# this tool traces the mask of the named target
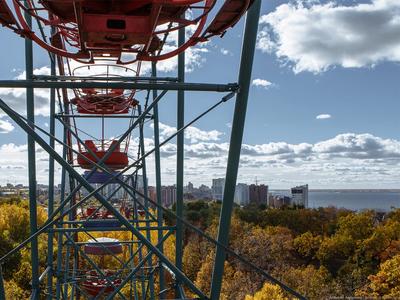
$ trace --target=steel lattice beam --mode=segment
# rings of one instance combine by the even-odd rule
[[[239,87],[236,83],[228,84],[219,84],[197,83],[169,82],[170,83],[161,82],[163,83],[151,82],[146,83],[134,82],[113,82],[93,81],[89,82],[85,81],[70,81],[72,80],[58,81],[32,80],[0,80],[0,88],[43,88],[41,89],[54,88],[68,89],[87,88],[129,89],[146,90],[156,90],[179,91],[192,91],[215,92],[226,92],[237,91]]]
[[[217,242],[227,246],[229,241],[229,232],[233,207],[234,197],[241,151],[244,128],[253,64],[261,4],[261,0],[255,0],[247,15],[243,40],[242,53],[239,74],[240,91],[237,95],[232,125],[227,167],[226,171],[225,184],[221,210]],[[225,248],[217,247],[212,278],[211,293],[211,300],[219,300],[220,294],[224,269],[224,264],[226,255]]]

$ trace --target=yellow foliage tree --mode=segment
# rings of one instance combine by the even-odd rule
[[[212,272],[214,261],[214,259],[215,251],[211,251],[206,257],[200,269],[197,274],[197,276],[195,282],[196,286],[207,295],[208,294],[210,293],[210,287]]]
[[[296,237],[293,242],[294,247],[299,254],[305,258],[309,259],[313,259],[315,256],[320,246],[322,241],[322,237],[319,235],[315,236],[310,232],[306,232]]]
[[[6,281],[4,284],[5,292],[5,296],[7,300],[15,300],[28,299],[29,297],[29,293],[25,291],[20,287],[19,287],[17,283],[13,281]]]
[[[239,237],[241,238],[235,238],[232,242],[232,248],[238,253],[262,269],[270,271],[277,268],[282,268],[293,260],[292,254],[293,250],[293,239],[291,231],[286,228],[277,226],[279,227],[267,227],[266,229],[258,227],[251,228]]]
[[[283,290],[278,286],[270,283],[265,283],[261,290],[260,290],[253,295],[255,296],[247,295],[246,294],[245,300],[289,300],[284,294]]]
[[[356,291],[356,295],[362,297],[370,297],[386,299],[400,299],[400,255],[397,255],[392,258],[386,261],[380,265],[379,272],[375,275],[371,275],[368,277],[369,281],[370,281],[368,285]]]
[[[200,270],[201,266],[207,255],[212,248],[212,245],[197,235],[191,235],[188,242],[184,249],[183,256],[183,267],[185,272],[190,279],[195,280],[198,272]]]
[[[299,268],[291,267],[276,272],[276,275],[286,284],[290,287],[306,297],[311,300],[327,299],[330,297],[337,296],[340,292],[336,283],[333,279],[328,271],[323,267],[318,268],[318,269],[311,265],[307,265],[309,266]]]

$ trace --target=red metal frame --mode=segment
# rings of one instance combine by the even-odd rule
[[[77,112],[84,114],[101,114],[105,115],[112,114],[124,114],[129,113],[130,109],[138,105],[138,101],[134,99],[134,97],[136,90],[110,89],[103,89],[87,88],[85,89],[74,89],[76,97],[71,99],[71,103],[77,106]],[[73,70],[72,75],[75,76],[85,70],[85,74],[89,71],[91,77],[118,78],[123,76],[115,72],[117,70],[127,76],[136,77],[140,71],[140,63],[138,63],[136,70],[115,64],[100,64],[79,66]]]
[[[115,60],[120,64],[128,64],[138,60],[147,61],[154,61],[168,59],[184,51],[188,48],[215,35],[223,35],[228,28],[233,26],[247,10],[251,4],[253,0],[225,0],[220,9],[207,27],[207,18],[218,0],[137,0],[133,1],[119,0],[107,0],[103,1],[87,0],[40,0],[42,6],[37,8],[32,0],[27,0],[28,5],[24,6],[23,1],[13,0],[14,12],[11,11],[5,1],[0,1],[0,23],[9,27],[18,33],[33,40],[42,47],[55,54],[88,63],[107,58]],[[198,26],[183,45],[168,52],[162,51],[164,41],[166,36],[177,29],[193,25]],[[57,30],[50,43],[40,38],[26,22],[23,16],[23,12],[29,12],[43,26],[54,26]],[[49,13],[49,18],[45,18],[38,13],[38,9],[46,9]],[[191,18],[185,17],[185,13],[190,10],[196,12]],[[133,59],[123,60],[124,53],[133,55]]]
[[[71,99],[71,103],[76,105],[78,113],[89,114],[101,114],[105,115],[110,114],[124,114],[129,113],[130,108],[134,107],[139,103],[134,99],[124,96],[123,90],[112,90],[104,94],[98,94],[94,89],[91,91],[84,91],[85,95]]]
[[[115,239],[103,238],[99,238],[95,241],[96,240],[89,240],[87,244],[84,245],[84,252],[89,255],[103,256],[106,255],[115,255],[122,254],[123,252],[123,247],[121,243],[119,243],[119,241]],[[109,241],[105,242],[101,239],[106,239],[111,241]]]
[[[95,271],[94,270],[86,273],[86,278],[88,278],[81,283],[82,287],[88,294],[92,296],[96,296],[102,291],[103,291],[102,295],[107,295],[114,291],[114,287],[119,286],[122,282],[122,280],[118,278],[113,280],[111,280],[112,286],[109,283],[106,279],[101,279],[99,274]],[[114,272],[113,272],[109,270],[103,270],[104,275],[109,278],[114,275]]]
[[[82,213],[82,217],[86,219],[88,218],[98,220],[111,220],[115,219],[115,215],[114,217],[109,211],[99,210],[97,212],[97,207],[90,206]],[[121,207],[120,210],[121,214],[125,215],[125,217],[129,219],[131,215],[131,214],[130,210],[123,207]]]
[[[77,161],[79,166],[84,169],[91,169],[95,166],[89,161],[97,162],[103,158],[108,151],[103,147],[97,147],[92,140],[85,140],[85,146],[92,150],[97,157],[96,159],[92,154],[87,151],[81,150],[80,153],[82,155],[78,155]],[[126,152],[121,152],[119,144],[116,148],[105,161],[104,164],[109,168],[113,170],[117,170],[122,169],[128,166],[129,161],[128,156]],[[110,147],[118,141],[112,140]],[[84,157],[85,157],[91,161],[86,160]]]

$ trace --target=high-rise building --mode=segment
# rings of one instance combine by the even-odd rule
[[[186,188],[186,191],[190,193],[191,192],[193,192],[194,188],[194,187],[193,183],[189,182],[188,183],[188,184]]]
[[[305,208],[308,208],[308,185],[301,185],[303,186],[298,186],[291,188],[292,202],[293,205],[302,206]]]
[[[148,196],[152,201],[157,202],[157,198],[156,187],[152,186],[148,186]]]
[[[263,184],[260,185],[252,184],[249,187],[249,202],[256,205],[267,204],[268,198],[268,186]]]
[[[286,207],[290,206],[292,201],[291,197],[283,195],[276,195],[270,194],[269,197],[268,202],[268,206],[271,208],[281,208],[285,206]]]
[[[167,208],[172,206],[176,201],[176,187],[175,185],[173,186],[162,186],[161,189],[161,195],[162,205]]]
[[[207,186],[202,184],[202,185],[199,186],[199,188],[194,190],[193,193],[194,197],[197,199],[202,199],[206,200],[207,199],[211,199],[213,198],[212,194],[212,190]]]
[[[225,178],[219,178],[215,179],[212,179],[212,193],[213,199],[217,200],[222,201],[223,197],[224,188],[225,184]]]
[[[235,190],[235,195],[234,202],[241,206],[245,206],[249,204],[249,187],[248,185],[243,183],[238,183]]]

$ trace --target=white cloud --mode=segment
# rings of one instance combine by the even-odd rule
[[[274,52],[279,59],[292,65],[295,73],[306,71],[317,73],[325,71],[331,67],[338,65],[345,68],[373,66],[383,61],[400,62],[400,1],[394,0],[370,0],[370,3],[361,3],[345,6],[331,2],[324,4],[298,1],[278,6],[275,11],[261,17],[260,22],[262,27],[258,37],[258,49],[265,52]]]
[[[274,84],[269,81],[264,79],[257,78],[252,81],[252,85],[257,87],[261,87],[267,89],[273,85]]]
[[[227,55],[233,56],[233,54],[230,50],[223,48],[221,48],[220,51],[222,54],[226,56]]]
[[[313,151],[317,154],[325,158],[327,154],[330,157],[340,157],[360,159],[387,159],[387,163],[393,164],[393,162],[400,163],[400,141],[392,139],[385,139],[368,134],[360,134],[349,133],[345,134],[341,134],[332,139],[331,139],[314,144]]]
[[[46,66],[43,66],[43,67],[35,69],[34,68],[34,72],[33,70],[34,75],[50,75],[50,68]],[[23,71],[17,75],[15,79],[22,80],[26,79],[26,72],[25,70]]]
[[[8,133],[12,132],[15,128],[12,123],[7,120],[4,120],[0,118],[0,133]]]
[[[22,88],[0,88],[0,98],[8,105],[19,113],[25,115],[26,113],[26,89]],[[35,107],[35,114],[45,116],[49,115],[50,106],[49,93],[49,89],[35,89],[35,97],[34,101]],[[34,70],[34,75],[50,75],[50,68],[45,66]],[[14,78],[20,80],[25,79],[25,71],[22,71]],[[5,115],[1,110],[0,115]]]
[[[285,142],[273,142],[262,144],[243,144],[242,148],[239,175],[239,182],[253,182],[255,176],[275,187],[286,188],[291,185],[307,182],[314,188],[343,188],[366,187],[373,188],[396,187],[400,177],[400,140],[386,139],[369,134],[344,133],[331,138],[314,143],[305,143],[292,144]],[[199,141],[185,145],[185,170],[189,170],[185,177],[189,180],[198,184],[203,183],[209,185],[212,178],[224,175],[229,147],[229,143],[218,141]],[[173,184],[175,179],[173,171],[176,163],[176,144],[170,143],[161,149],[163,172],[163,181]],[[145,148],[149,149],[153,147],[152,140],[147,140]],[[151,173],[151,158],[147,162]]]
[[[189,140],[191,144],[192,143],[196,143],[202,141],[218,141],[220,138],[224,133],[217,131],[218,130],[205,131],[193,126],[189,126],[185,131],[185,139]],[[174,127],[161,123],[159,125],[160,132],[160,136],[165,139],[166,138],[167,138],[176,132],[176,127]],[[153,124],[151,124],[150,127],[153,128]]]
[[[19,88],[10,88],[8,89],[0,88],[0,98],[8,105],[17,112],[21,114],[26,115],[26,90]],[[49,94],[49,89],[35,89],[35,115],[48,116],[50,107]],[[0,115],[5,115],[1,110]]]
[[[20,183],[27,184],[28,180],[28,174],[27,157],[28,153],[26,144],[17,145],[12,143],[0,145],[0,169],[2,170],[0,173],[0,184],[4,184],[8,182],[13,183]],[[48,155],[42,148],[38,147],[36,149],[37,180],[41,183],[48,183]],[[55,177],[56,183],[60,178],[59,166],[56,165],[56,170]],[[58,144],[56,148],[59,153],[61,152],[61,148]]]
[[[185,71],[189,73],[194,71],[196,69],[201,67],[205,64],[206,60],[204,56],[209,50],[206,45],[201,45],[197,46],[188,48],[185,52]],[[157,72],[168,73],[174,72],[177,70],[178,62],[178,58],[179,57],[175,56],[166,60],[162,60],[157,62]],[[149,74],[151,71],[151,62],[143,62],[141,69],[141,74]],[[177,46],[170,46],[171,50],[175,49]]]
[[[321,120],[325,119],[329,119],[333,117],[329,114],[320,114],[316,116],[316,119]]]
[[[223,134],[223,133],[216,130],[206,131],[201,130],[196,127],[191,126],[186,129],[185,134],[185,138],[189,139],[191,143],[195,143],[201,141],[218,141]]]

